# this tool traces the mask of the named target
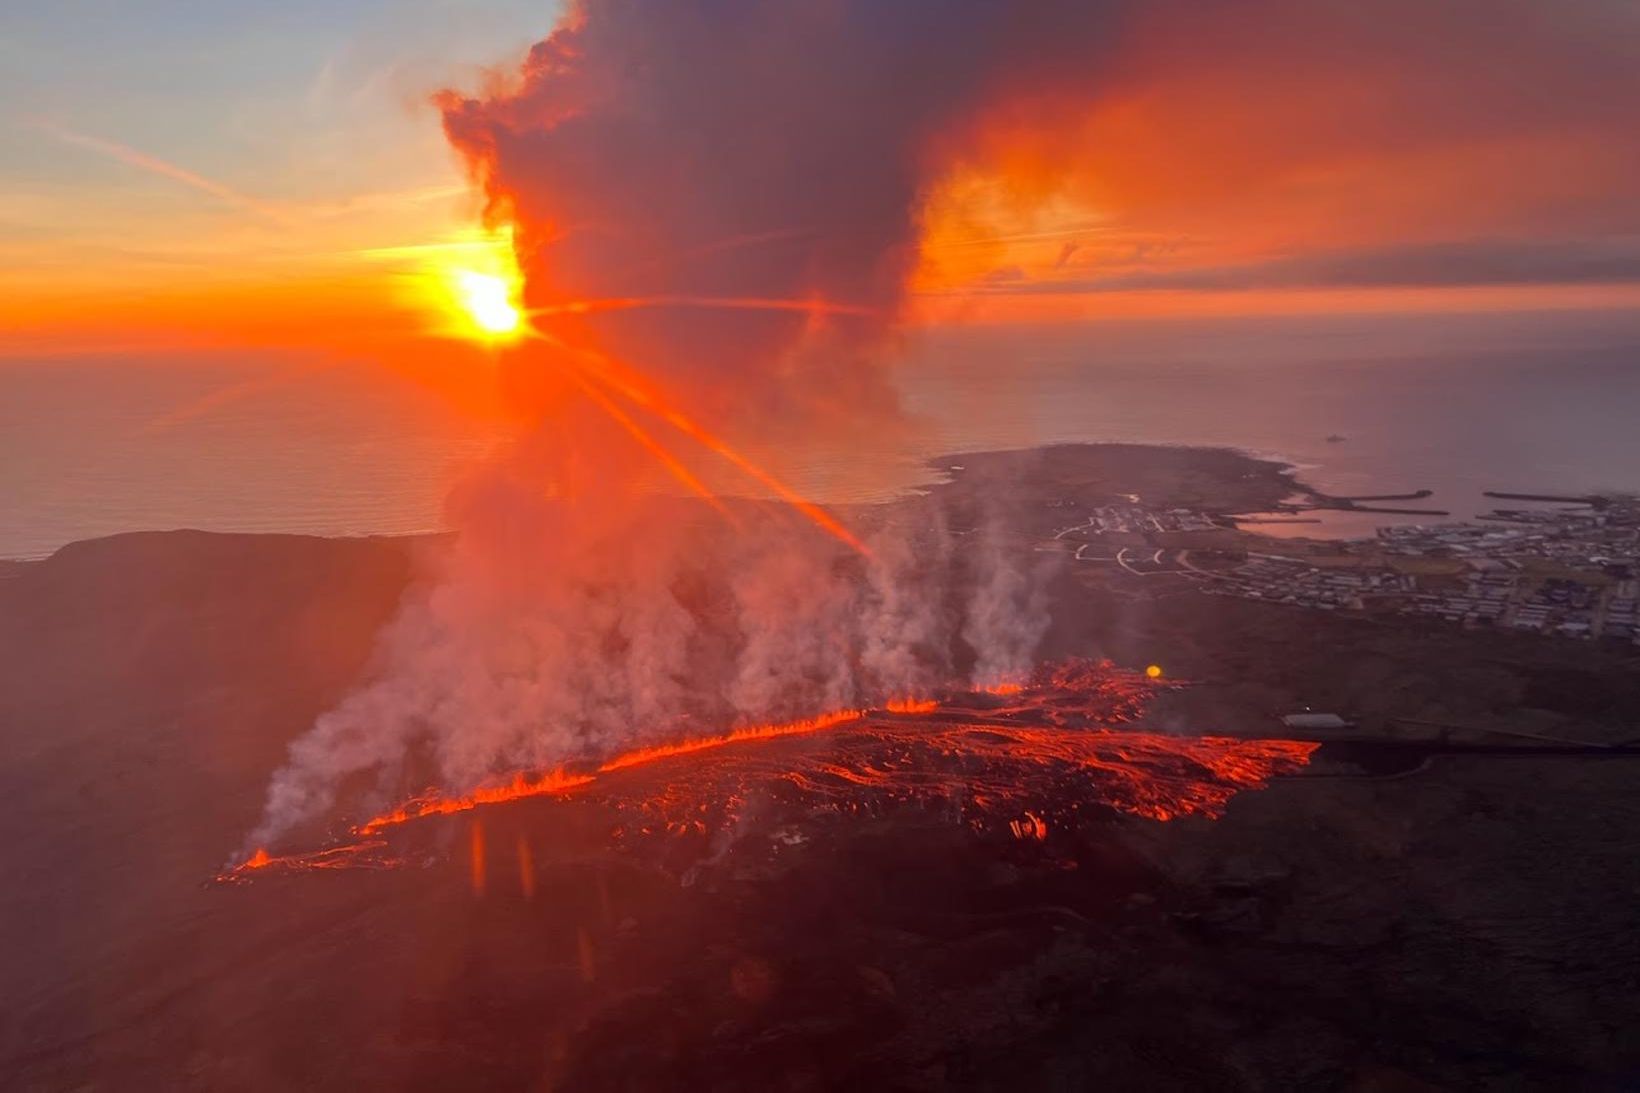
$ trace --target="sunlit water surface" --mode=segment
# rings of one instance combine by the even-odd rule
[[[911,339],[894,371],[909,423],[817,446],[756,450],[801,488],[830,501],[877,499],[929,479],[928,460],[943,453],[1069,441],[1226,445],[1289,460],[1311,484],[1344,495],[1434,490],[1418,507],[1448,509],[1458,519],[1492,507],[1482,490],[1573,492],[1640,489],[1640,316],[1607,313],[1548,316],[1113,323],[1057,328],[956,328]],[[497,427],[454,412],[437,394],[382,369],[358,366],[321,369],[196,357],[185,360],[94,359],[0,362],[0,557],[37,557],[73,540],[130,530],[187,527],[341,535],[406,533],[440,528],[448,486],[503,437]],[[1386,517],[1343,515],[1285,530],[1310,534],[1367,534]]]

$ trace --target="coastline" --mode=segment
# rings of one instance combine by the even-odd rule
[[[984,471],[993,478],[1011,476],[1022,481],[1046,468],[1057,476],[1050,481],[1078,503],[1101,503],[1137,491],[1150,502],[1185,505],[1206,501],[1213,510],[1229,513],[1238,505],[1273,505],[1297,490],[1310,489],[1295,477],[1298,467],[1233,447],[1092,442],[1053,444],[1022,448],[957,452],[921,460],[927,480],[903,487],[883,501],[840,503],[835,508],[859,511],[883,511],[934,494],[961,488],[962,473],[952,474],[951,466]],[[10,570],[43,562],[74,546],[123,536],[181,531],[222,535],[315,538],[334,540],[414,540],[450,533],[446,527],[411,530],[317,532],[298,530],[197,526],[172,528],[133,528],[68,541],[44,553],[0,558],[0,581]],[[1032,477],[1024,489],[1039,493],[1046,485]],[[759,499],[738,499],[757,504]]]
[[[843,511],[884,511],[931,495],[961,493],[983,478],[993,485],[1010,476],[1025,483],[1022,504],[1030,508],[1031,499],[1088,505],[1123,502],[1133,494],[1148,506],[1196,508],[1219,516],[1242,531],[1272,537],[1345,541],[1374,538],[1381,528],[1412,524],[1458,524],[1489,518],[1484,511],[1456,512],[1441,503],[1439,490],[1417,482],[1373,482],[1369,493],[1343,494],[1324,489],[1309,479],[1325,476],[1327,464],[1268,449],[1230,445],[1109,441],[1068,441],[1029,446],[951,451],[912,462],[923,473],[879,500],[822,502]],[[312,537],[335,540],[412,540],[450,533],[443,527],[385,527],[379,530],[243,527],[206,522],[173,528],[136,527],[68,540],[48,550],[0,556],[0,581],[73,545],[132,534],[174,531],[200,531],[224,535]],[[1512,499],[1529,506],[1568,504],[1572,494],[1515,491],[1514,483],[1500,482],[1477,496]],[[755,504],[764,499],[741,497],[734,500]],[[1585,492],[1576,497],[1604,496]]]

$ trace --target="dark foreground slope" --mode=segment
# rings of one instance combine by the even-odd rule
[[[489,868],[475,891],[467,816],[440,821],[414,867],[209,883],[258,810],[265,779],[289,742],[354,679],[411,570],[407,543],[171,534],[83,543],[0,583],[0,864],[8,881],[0,891],[0,1072],[19,1089],[531,1089],[1624,1088],[1640,1079],[1640,931],[1635,930],[1640,815],[1633,759],[1449,757],[1396,777],[1370,778],[1323,757],[1304,775],[1235,798],[1221,821],[1093,815],[1040,841],[974,834],[937,810],[904,811],[806,830],[756,832],[731,849],[610,841],[612,816],[535,801],[493,809],[484,819]],[[1301,616],[1271,608],[1228,621],[1190,612],[1150,614],[1089,598],[1067,581],[1050,653],[1137,653],[1186,623],[1193,676],[1257,673],[1244,635],[1299,646],[1318,637]],[[1260,685],[1285,701],[1296,686],[1287,666]],[[528,887],[516,867],[522,839],[534,848]],[[1320,636],[1348,645],[1348,626]]]
[[[293,736],[348,686],[368,657],[374,633],[395,606],[410,573],[411,547],[406,542],[178,533],[127,535],[72,545],[0,582],[0,845],[6,883],[0,890],[0,941],[7,954],[0,1019],[0,1073],[51,1075],[36,1083],[49,1089],[79,1074],[125,1088],[109,1037],[136,1021],[199,1014],[236,955],[236,926],[199,888],[255,819],[267,777]]]

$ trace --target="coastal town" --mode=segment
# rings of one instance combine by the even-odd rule
[[[1167,575],[1196,583],[1202,592],[1324,610],[1421,615],[1469,627],[1491,627],[1577,639],[1640,643],[1640,498],[1604,495],[1538,508],[1499,508],[1470,523],[1417,524],[1382,527],[1373,538],[1338,540],[1273,538],[1238,529],[1236,518],[1187,509],[1154,510],[1138,503],[1102,506],[1053,534],[1054,545],[1080,562],[1110,566],[1121,576],[1139,578]]]

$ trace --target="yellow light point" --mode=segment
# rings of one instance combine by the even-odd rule
[[[485,334],[497,336],[517,333],[523,317],[518,307],[514,304],[512,287],[504,277],[467,270],[457,270],[453,272],[458,300],[472,322]]]
[[[1159,665],[1151,664],[1144,670],[1147,677],[1153,680],[1160,679],[1163,674],[1163,670]]]
[[[517,265],[510,229],[497,232],[473,232],[453,239],[357,252],[360,258],[384,264],[405,310],[423,315],[427,334],[495,345],[513,341],[527,334],[527,317],[522,307],[523,277]]]

